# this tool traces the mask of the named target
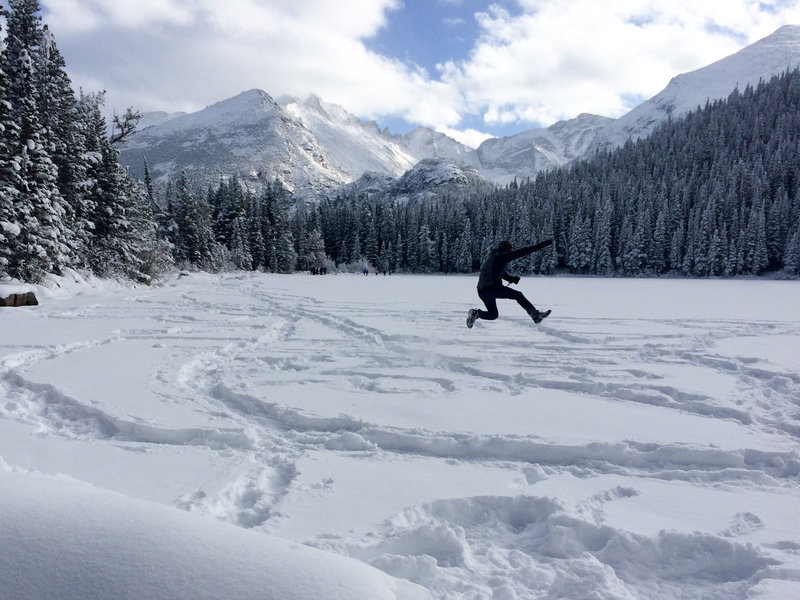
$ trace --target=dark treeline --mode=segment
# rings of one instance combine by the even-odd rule
[[[629,275],[676,273],[695,276],[755,274],[783,269],[796,274],[800,268],[800,76],[797,70],[773,78],[770,82],[732,93],[726,101],[717,101],[676,122],[664,124],[649,137],[586,162],[542,176],[530,185],[522,186],[511,196],[527,198],[540,210],[549,211],[554,222],[559,265],[576,272],[606,274],[616,271]]]
[[[307,270],[329,262],[386,272],[473,272],[491,247],[506,238],[517,246],[552,237],[555,247],[531,256],[519,267],[523,272],[552,273],[559,271],[600,275],[651,276],[670,274],[696,277],[750,275],[781,271],[794,275],[800,272],[800,75],[796,69],[695,110],[683,119],[664,123],[651,136],[524,182],[500,187],[482,183],[444,187],[417,194],[351,191],[315,203],[292,198],[278,182],[268,183],[260,196],[247,192],[233,179],[203,193],[189,193],[184,177],[176,195],[170,185],[158,216],[161,228],[175,247],[175,259],[214,269],[232,264],[238,268],[276,271]],[[204,250],[197,250],[194,234],[180,233],[192,223],[191,212],[201,217],[192,230],[206,230]]]
[[[639,275],[733,276],[783,270],[796,275],[800,270],[800,72],[795,70],[732,94],[727,100],[713,102],[681,119],[663,124],[649,137],[564,168],[539,175],[533,180],[487,191],[455,189],[408,198],[352,194],[321,202],[313,218],[321,228],[327,252],[337,262],[369,261],[376,269],[421,272],[473,272],[489,247],[505,238],[520,246],[546,238],[555,239],[555,250],[533,255],[524,267],[530,272],[550,273],[561,269],[576,273]]]
[[[267,182],[259,195],[246,190],[235,177],[203,192],[193,191],[186,174],[182,173],[177,186],[169,182],[160,198],[154,193],[147,165],[145,163],[145,182],[153,203],[160,236],[170,243],[175,261],[181,265],[191,265],[213,271],[224,269],[254,270],[287,273],[299,268],[304,270],[316,265],[323,266],[326,261],[321,239],[314,247],[303,253],[303,260],[299,262],[290,223],[291,195],[279,181]]]
[[[74,93],[65,70],[65,63],[47,26],[42,23],[38,0],[8,0],[8,9],[0,11],[5,27],[5,35],[0,53],[0,279],[11,277],[35,283],[49,273],[60,274],[64,268],[88,269],[102,276],[119,276],[148,282],[169,264],[169,253],[166,243],[158,239],[150,204],[141,185],[128,176],[118,163],[118,153],[107,133],[107,124],[101,113],[103,94]],[[125,117],[116,120],[120,128],[114,139],[119,140],[135,124],[136,116],[130,109]]]

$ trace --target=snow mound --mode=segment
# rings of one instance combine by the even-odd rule
[[[770,565],[777,563],[753,546],[702,533],[663,532],[650,536],[633,534],[600,524],[570,511],[555,499],[529,496],[503,497],[488,496],[438,501],[407,509],[389,521],[387,537],[377,545],[356,550],[355,554],[386,572],[418,583],[444,596],[448,590],[461,589],[467,597],[519,598],[526,597],[635,599],[645,590],[658,590],[662,596],[678,598],[702,590],[718,592],[734,597],[749,580],[768,576]],[[634,490],[619,488],[602,495],[597,501],[607,502],[637,494]]]
[[[103,491],[72,479],[12,471],[0,460],[0,600],[55,598],[63,600],[118,599],[190,599],[251,598],[283,600],[318,598],[330,600],[416,600],[430,597],[426,591],[407,582],[396,580],[361,562],[174,509]]]

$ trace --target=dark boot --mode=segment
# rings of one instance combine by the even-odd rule
[[[542,322],[551,312],[551,310],[541,311],[535,309],[530,313],[529,313],[535,323],[538,324]]]

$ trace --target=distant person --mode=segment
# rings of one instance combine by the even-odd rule
[[[485,305],[487,310],[483,310],[476,308],[470,309],[466,321],[467,327],[472,328],[474,323],[477,319],[494,320],[498,318],[497,299],[502,298],[515,300],[531,317],[535,323],[539,323],[550,314],[551,310],[542,312],[536,309],[530,301],[519,291],[503,285],[503,280],[515,284],[520,281],[519,276],[509,275],[506,271],[507,265],[512,261],[532,253],[553,244],[553,240],[546,240],[535,245],[523,247],[515,250],[509,241],[503,241],[494,249],[490,253],[484,261],[481,266],[477,287],[478,295]]]

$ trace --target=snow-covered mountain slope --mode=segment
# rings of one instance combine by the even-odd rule
[[[440,191],[444,186],[451,189],[462,188],[475,189],[481,185],[490,185],[477,167],[466,164],[456,159],[434,158],[424,158],[398,178],[373,172],[367,172],[345,188],[345,192],[349,195],[359,196],[366,195],[375,196],[390,195],[396,198],[403,197],[420,197],[433,192]]]
[[[279,99],[279,103],[287,114],[312,133],[318,143],[324,150],[331,165],[350,176],[358,176],[367,171],[374,171],[399,176],[412,167],[419,160],[399,144],[383,137],[376,123],[361,120],[349,113],[341,107],[323,102],[319,97],[313,95],[304,102],[295,99],[283,98]]]
[[[678,118],[703,105],[709,100],[725,99],[735,88],[742,89],[749,84],[754,85],[786,70],[800,66],[800,26],[784,26],[769,36],[727,57],[698,70],[676,76],[663,91],[620,118],[614,119],[584,114],[576,118],[560,122],[546,128],[529,130],[513,136],[485,141],[478,149],[482,172],[489,180],[504,183],[516,177],[520,179],[586,157],[600,148],[612,149],[621,145],[629,138],[636,139],[649,135],[657,125],[670,118]]]
[[[183,116],[187,114],[183,112],[169,113],[162,111],[156,111],[152,112],[149,112],[142,114],[137,124],[137,129],[140,131],[147,128],[164,122],[173,119]]]
[[[480,160],[476,151],[446,135],[432,130],[426,127],[418,127],[406,135],[393,137],[399,139],[399,143],[420,160],[429,158],[445,160],[480,168]]]
[[[443,186],[456,186],[477,185],[484,179],[478,169],[469,165],[450,160],[432,158],[424,159],[403,175],[391,188],[393,192],[400,194],[412,194],[429,190]]]
[[[278,178],[290,188],[300,193],[323,193],[336,188],[351,179],[351,175],[331,161],[312,133],[298,121],[292,118],[267,94],[260,90],[251,90],[197,112],[164,121],[135,133],[122,144],[120,160],[136,174],[140,174],[146,157],[154,178],[177,178],[184,169],[194,181],[211,183],[234,174],[251,183]]]
[[[431,158],[478,164],[475,150],[430,129],[420,128],[405,136],[381,131],[375,122],[362,121],[339,106],[329,104],[314,95],[305,101],[283,97],[276,102],[263,90],[251,90],[195,113],[169,118],[162,114],[143,116],[144,123],[152,123],[129,138],[121,147],[121,162],[141,176],[145,157],[155,179],[176,179],[184,169],[194,181],[209,184],[234,174],[253,187],[277,177],[290,189],[300,194],[314,196],[330,193],[368,173],[393,180],[399,178],[421,160]]]
[[[671,80],[665,89],[630,112],[612,122],[601,133],[592,149],[617,147],[630,138],[638,139],[651,133],[656,126],[669,118],[678,118],[710,101],[727,98],[734,89],[742,90],[748,85],[756,85],[761,79],[765,80],[786,70],[800,66],[800,26],[784,26],[771,35],[729,56],[700,69],[677,76]]]
[[[608,126],[612,119],[594,115],[583,114],[574,119],[559,122],[547,128],[529,130],[509,137],[491,139],[484,142],[478,147],[478,155],[482,172],[487,179],[500,183],[507,183],[516,178],[521,180],[535,175],[541,171],[564,165],[572,160],[583,157],[595,141],[599,133]]]
[[[366,183],[371,188],[383,179],[392,184],[423,159],[438,159],[445,169],[461,164],[475,168],[485,179],[502,184],[535,176],[539,172],[585,158],[598,149],[618,147],[628,139],[646,136],[663,120],[679,117],[711,100],[725,98],[737,87],[741,88],[800,65],[800,26],[787,26],[735,54],[696,71],[679,75],[660,93],[619,119],[586,114],[543,128],[533,129],[512,136],[487,140],[476,151],[443,134],[422,126],[405,135],[393,134],[313,95],[305,101],[285,97],[276,102],[262,90],[251,90],[190,115],[144,115],[141,129],[121,145],[121,163],[130,167],[135,175],[141,175],[146,157],[154,178],[177,178],[184,169],[195,182],[209,184],[234,174],[253,187],[277,177],[290,189],[306,197],[331,194],[369,174]]]

